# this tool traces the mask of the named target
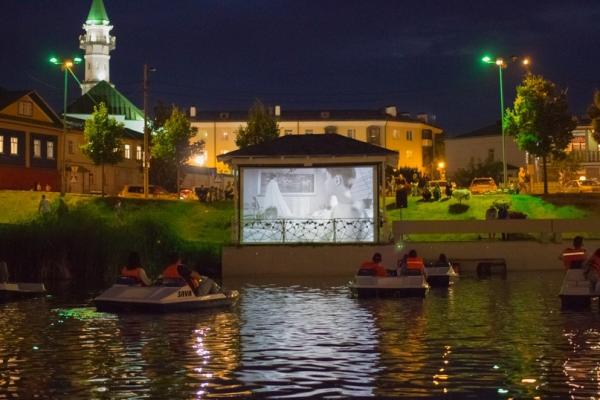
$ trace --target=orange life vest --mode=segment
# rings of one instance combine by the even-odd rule
[[[387,273],[384,267],[381,265],[372,261],[366,261],[361,264],[361,269],[372,270],[374,271],[374,275],[377,276],[387,276]]]
[[[565,269],[569,269],[582,268],[584,262],[586,258],[585,253],[585,249],[581,248],[577,249],[568,248],[563,251],[562,255],[562,259],[564,264]]]
[[[163,272],[162,273],[162,277],[166,279],[179,279],[177,278],[183,279],[183,278],[179,273],[178,268],[178,264],[172,264],[168,266],[167,266]]]
[[[121,276],[135,279],[137,282],[143,284],[143,282],[140,275],[141,273],[141,268],[129,269],[127,267],[123,267],[121,271]]]
[[[423,271],[424,267],[424,262],[422,258],[420,257],[408,257],[407,259],[406,266],[407,264],[407,269],[412,269],[416,270]]]

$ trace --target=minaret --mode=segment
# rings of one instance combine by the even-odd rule
[[[80,48],[85,50],[85,79],[82,84],[82,94],[84,94],[101,81],[106,81],[110,83],[109,65],[110,57],[109,52],[115,48],[116,37],[110,35],[110,32],[113,27],[110,23],[102,0],[93,0],[87,19],[83,27],[85,34],[80,35]]]

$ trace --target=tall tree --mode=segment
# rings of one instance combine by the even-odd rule
[[[109,164],[113,165],[121,161],[123,157],[123,148],[121,140],[124,130],[123,124],[118,122],[109,116],[107,107],[103,102],[94,107],[94,111],[91,118],[85,121],[84,134],[84,139],[85,143],[81,148],[84,154],[90,158],[94,164],[101,166],[101,190],[102,196],[104,196],[105,164]]]
[[[151,183],[161,186],[172,192],[177,191],[177,166],[174,161],[157,158],[153,158],[150,162],[150,169],[149,174]],[[154,107],[154,116],[152,122],[152,132],[158,132],[169,118],[172,112],[174,106],[163,102],[159,100]],[[151,138],[150,148],[152,148],[153,138],[151,134]]]
[[[512,109],[506,111],[504,123],[506,133],[514,137],[517,144],[520,149],[542,158],[543,168],[544,194],[548,193],[547,163],[549,158],[553,156],[558,157],[564,155],[566,149],[572,138],[572,132],[576,124],[569,110],[565,91],[560,89],[552,82],[544,79],[543,77],[529,74],[523,80],[522,84],[517,87],[517,95]]]
[[[175,165],[176,173],[176,188],[178,194],[181,181],[181,170],[190,158],[202,150],[204,145],[203,141],[190,142],[196,134],[185,114],[176,107],[173,107],[170,117],[165,122],[163,127],[159,129],[153,139],[152,154],[153,158],[161,160],[167,163],[171,163]]]
[[[592,104],[588,107],[588,116],[591,118],[592,134],[596,142],[600,143],[600,90],[597,90],[594,92]]]
[[[247,126],[245,127],[240,126],[235,142],[238,147],[242,148],[257,144],[260,144],[275,139],[279,136],[279,128],[276,120],[268,111],[261,101],[256,99],[249,111]]]

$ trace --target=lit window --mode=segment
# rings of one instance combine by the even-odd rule
[[[18,153],[18,138],[16,137],[11,137],[10,140],[10,154],[13,155],[17,155]]]
[[[287,130],[284,130],[284,134],[287,135],[292,135],[293,133],[293,131],[289,129],[285,129]]]
[[[41,141],[37,139],[36,138],[33,142],[33,156],[36,158],[41,158]]]
[[[126,159],[130,159],[131,157],[131,149],[129,144],[125,144],[124,147],[124,156]]]
[[[54,153],[54,142],[52,141],[47,141],[46,144],[47,155],[47,159],[53,159],[55,158]]]
[[[136,145],[136,160],[138,160],[138,161],[142,159],[142,146],[138,145],[137,147]]]
[[[311,129],[306,129],[305,132],[305,134],[313,134],[313,130]]]
[[[398,132],[395,128],[392,133],[393,140],[394,139],[398,139]]]
[[[70,154],[74,154],[74,148],[73,141],[68,141],[68,153]]]
[[[347,137],[354,139],[356,138],[356,130],[354,129],[348,129],[347,132]]]
[[[229,133],[225,131],[226,132],[223,132],[222,136],[224,141],[228,140],[229,136]]]
[[[207,138],[208,136],[208,132],[207,131],[203,131],[202,133],[204,138]]]
[[[0,154],[4,154],[4,136],[0,135]]]
[[[406,140],[408,141],[412,141],[413,139],[412,131],[406,131]]]
[[[33,114],[33,104],[30,102],[26,101],[22,101],[18,103],[18,114],[26,116],[32,116]]]

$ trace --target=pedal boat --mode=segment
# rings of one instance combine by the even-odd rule
[[[159,313],[168,312],[191,311],[205,309],[227,307],[233,306],[239,298],[239,294],[236,290],[205,294],[196,296],[188,284],[150,286],[146,287],[118,282],[94,299],[95,306],[99,312],[152,312]]]
[[[433,263],[425,267],[425,273],[428,284],[432,287],[448,287],[457,279],[459,275],[454,269],[451,263],[446,264],[448,265],[441,266],[438,264]]]
[[[592,299],[600,297],[600,281],[596,285],[595,290],[592,290],[591,282],[585,278],[583,269],[568,269],[563,280],[559,296],[561,300],[561,307],[564,309],[578,309],[591,307],[591,303]]]
[[[46,289],[43,283],[8,283],[0,283],[0,301],[7,301],[27,298],[31,298],[43,295],[46,293]]]
[[[349,287],[353,296],[359,298],[370,298],[374,297],[379,298],[390,297],[394,298],[403,297],[425,297],[429,287],[424,275],[412,275],[390,276],[384,277],[355,275],[354,280],[349,283]]]

